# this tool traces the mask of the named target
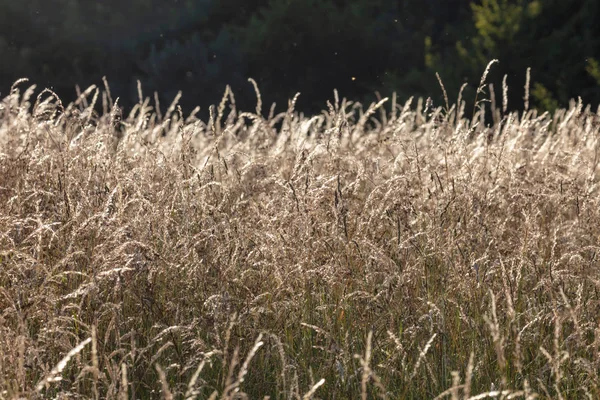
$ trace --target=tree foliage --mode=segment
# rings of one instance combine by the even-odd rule
[[[439,72],[450,96],[456,96],[464,82],[471,83],[464,93],[471,100],[482,72],[489,60],[499,58],[500,64],[489,77],[499,91],[505,73],[509,86],[509,107],[522,109],[526,69],[532,67],[531,95],[535,106],[550,110],[580,95],[588,103],[600,103],[600,34],[597,22],[600,6],[595,0],[445,0],[230,0],[172,1],[146,0],[87,2],[72,0],[31,0],[27,2],[3,2],[0,9],[0,92],[5,92],[16,79],[25,76],[42,87],[51,87],[66,99],[75,94],[74,85],[100,84],[106,74],[114,94],[125,104],[137,101],[136,80],[140,79],[146,92],[158,91],[163,101],[170,101],[179,90],[183,91],[182,103],[186,109],[217,103],[227,83],[241,101],[253,101],[254,92],[246,80],[251,77],[257,80],[267,104],[275,100],[281,108],[287,107],[287,100],[300,91],[299,109],[312,112],[322,109],[336,87],[343,96],[369,102],[377,91],[384,97],[395,91],[404,99],[412,95],[432,97],[436,103],[441,100],[441,91],[434,73]]]
[[[588,103],[597,104],[600,100],[600,87],[594,77],[594,57],[600,49],[600,30],[596,21],[600,11],[598,3],[591,0],[576,0],[568,2],[557,0],[484,0],[471,5],[473,23],[477,33],[468,40],[457,40],[456,53],[451,56],[457,58],[464,75],[472,75],[491,59],[500,59],[500,65],[490,78],[500,84],[503,74],[507,75],[509,87],[513,88],[510,93],[509,102],[513,108],[522,108],[525,79],[527,67],[532,69],[531,92],[535,105],[543,109],[555,109],[559,104],[566,105],[570,99],[580,96]]]

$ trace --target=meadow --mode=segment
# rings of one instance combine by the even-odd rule
[[[298,95],[280,112],[263,107],[258,87],[256,110],[239,111],[229,87],[206,121],[183,113],[176,100],[166,108],[139,89],[139,104],[125,114],[107,85],[85,89],[76,101],[65,106],[49,89],[34,97],[35,86],[19,80],[0,104],[0,398],[217,399],[368,399],[600,398],[600,192],[599,188],[600,112],[578,101],[551,114],[527,108],[522,112],[509,112],[505,94],[496,101],[483,75],[474,105],[460,98],[435,105],[429,99],[398,99],[394,95],[368,107],[333,95],[320,115],[306,116],[294,110]]]

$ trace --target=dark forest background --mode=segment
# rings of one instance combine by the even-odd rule
[[[491,59],[499,59],[489,77],[500,97],[502,79],[506,73],[509,89],[509,109],[522,109],[526,71],[531,66],[531,101],[533,106],[550,111],[578,97],[595,106],[600,102],[600,5],[597,0],[285,0],[32,0],[22,1],[0,0],[0,96],[5,97],[16,78],[27,77],[41,89],[51,87],[65,102],[76,98],[75,84],[84,89],[93,83],[102,87],[102,76],[107,77],[114,98],[119,96],[121,106],[129,107],[138,100],[136,81],[141,80],[144,95],[151,96],[156,91],[163,107],[167,107],[180,89],[184,92],[180,102],[185,114],[198,104],[205,114],[210,104],[218,104],[227,84],[231,86],[238,104],[246,110],[253,110],[256,101],[249,77],[256,79],[262,94],[265,114],[272,102],[278,102],[277,111],[287,108],[287,101],[300,91],[297,109],[309,113],[323,110],[336,87],[341,96],[365,102],[397,92],[401,102],[412,96],[431,96],[436,105],[442,105],[442,94],[434,72],[439,72],[453,102],[463,82],[469,83],[464,98],[472,99],[483,70]]]

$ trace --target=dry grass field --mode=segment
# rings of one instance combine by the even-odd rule
[[[18,82],[0,104],[0,398],[187,399],[367,399],[600,398],[600,189],[599,185],[600,113],[578,102],[555,113],[510,113],[497,101],[439,107],[421,99],[398,103],[395,96],[368,107],[333,96],[323,114],[307,117],[294,111],[295,98],[284,113],[263,108],[258,94],[256,111],[242,113],[229,89],[207,122],[181,112],[176,104],[162,108],[140,91],[140,103],[124,115],[106,87],[87,89],[73,104],[65,105],[49,90],[36,97],[27,82]],[[465,107],[477,111],[472,119],[463,117]],[[490,92],[483,78],[479,98]]]

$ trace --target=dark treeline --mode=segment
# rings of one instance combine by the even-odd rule
[[[271,102],[277,102],[279,112],[287,107],[287,101],[299,90],[302,94],[296,108],[308,113],[325,109],[335,87],[343,97],[372,102],[378,93],[383,97],[397,91],[400,102],[411,96],[431,96],[437,106],[443,103],[435,72],[440,73],[452,102],[462,84],[469,83],[464,98],[472,100],[482,72],[491,59],[500,59],[491,72],[489,81],[494,83],[497,98],[501,96],[501,81],[506,74],[509,88],[509,109],[522,109],[526,69],[531,66],[531,104],[541,109],[552,110],[579,96],[587,103],[597,105],[600,100],[600,4],[595,0],[397,0],[106,0],[93,2],[73,0],[29,0],[25,2],[7,1],[0,3],[0,94],[3,98],[16,78],[27,77],[41,89],[49,86],[66,101],[74,99],[76,83],[83,89],[92,84],[102,86],[102,75],[107,77],[114,97],[120,97],[120,104],[127,108],[137,101],[136,80],[141,81],[145,96],[158,92],[162,107],[167,107],[179,90],[183,91],[181,103],[186,113],[199,104],[205,113],[209,105],[219,103],[227,83],[231,86],[238,102],[244,109],[254,109],[254,92],[247,80],[250,76],[257,81],[263,97],[265,115]]]

